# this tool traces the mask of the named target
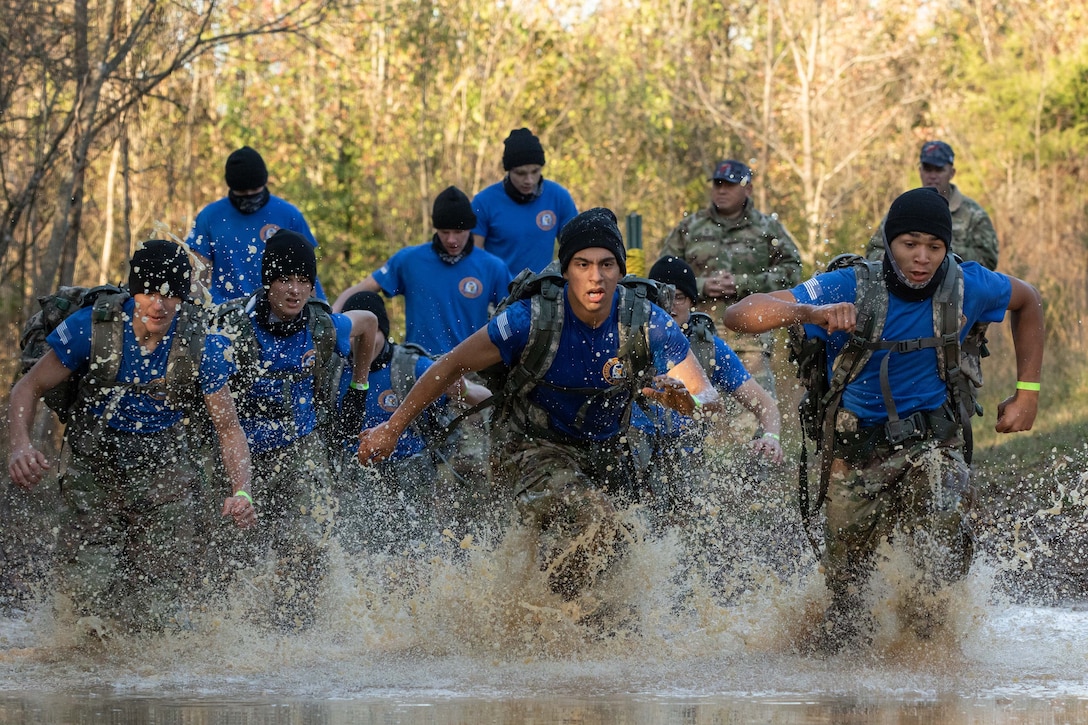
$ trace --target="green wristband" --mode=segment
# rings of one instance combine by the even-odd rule
[[[696,396],[689,394],[692,399],[694,406],[696,410],[701,408],[703,404]]]
[[[349,387],[352,389],[365,391],[369,389],[369,381],[364,382],[360,384],[354,381],[349,382]]]
[[[1016,386],[1016,390],[1022,390],[1038,392],[1041,390],[1041,384],[1038,382],[1033,382],[1017,381]]]
[[[245,499],[253,506],[253,500],[251,495],[246,490],[240,490],[234,493],[234,497],[241,497]]]
[[[766,432],[760,437],[767,438],[771,438],[776,441],[780,441],[780,435],[772,432]]]

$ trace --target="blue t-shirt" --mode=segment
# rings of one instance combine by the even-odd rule
[[[632,425],[648,434],[662,436],[679,436],[695,427],[694,419],[663,407],[655,403],[648,403],[646,412],[642,410],[642,406],[635,406],[632,415]],[[711,384],[723,395],[731,394],[752,377],[732,348],[722,338],[714,337],[716,367],[711,371],[706,371]]]
[[[505,261],[512,275],[516,275],[527,267],[537,274],[553,260],[557,235],[564,225],[578,214],[570,193],[557,183],[544,179],[540,196],[526,204],[516,203],[506,192],[501,181],[478,192],[471,205],[477,217],[477,224],[472,233],[484,238],[484,248]]]
[[[594,330],[572,314],[569,303],[564,305],[564,322],[555,359],[543,378],[543,382],[528,394],[530,400],[548,413],[551,429],[571,438],[583,440],[605,440],[619,434],[621,421],[629,396],[624,394],[601,399],[590,405],[581,429],[576,426],[577,414],[591,393],[558,390],[551,386],[566,388],[590,388],[603,391],[623,382],[624,371],[617,358],[619,344],[618,306],[619,294],[617,289],[609,317]],[[520,357],[527,344],[531,326],[531,300],[522,300],[509,307],[488,323],[489,338],[499,349],[504,363],[512,366]],[[663,374],[685,359],[689,350],[689,343],[680,328],[664,310],[653,305],[649,326],[649,339],[654,369]]]
[[[211,290],[212,301],[217,304],[233,299],[250,295],[262,287],[261,267],[266,240],[281,228],[297,232],[310,241],[315,249],[318,245],[301,211],[287,201],[272,195],[266,205],[253,214],[241,214],[226,197],[207,205],[198,214],[185,242],[193,251],[210,260],[212,265]],[[326,300],[319,280],[315,280],[315,297]]]
[[[168,429],[180,422],[185,411],[174,407],[166,400],[158,398],[149,391],[128,387],[115,403],[113,393],[108,393],[91,406],[90,411],[95,417],[102,416],[108,405],[112,411],[107,417],[106,424],[111,428],[124,432],[153,433]],[[123,303],[124,326],[121,359],[117,380],[124,383],[145,384],[163,379],[178,322],[176,316],[165,336],[152,352],[146,354],[137,341],[132,326],[135,301],[130,298]],[[88,307],[77,311],[60,323],[47,338],[47,342],[63,365],[70,370],[86,372],[89,368],[92,351],[92,308]],[[220,390],[234,371],[234,367],[224,356],[230,342],[224,336],[207,333],[200,365],[200,384],[203,395],[210,395]]]
[[[370,388],[366,402],[366,416],[361,430],[371,428],[389,420],[400,405],[401,400],[394,388],[391,379],[391,365],[387,365],[378,370],[371,370],[368,377]],[[424,439],[417,434],[415,425],[407,428],[398,440],[394,451],[387,460],[398,460],[412,456],[424,450],[426,446]],[[415,367],[415,373],[417,381],[435,362],[420,354]],[[341,401],[348,389],[351,378],[351,368],[350,363],[341,379],[340,394]],[[448,397],[444,395],[431,404],[441,409],[447,405]],[[350,441],[346,443],[353,453],[358,447],[358,441]]]
[[[262,371],[245,395],[240,407],[267,413],[239,417],[252,452],[264,452],[281,448],[310,433],[315,429],[317,420],[315,397],[314,377],[310,375],[289,383],[275,375],[287,371],[314,370],[317,360],[317,352],[308,326],[288,337],[276,337],[256,323],[254,311],[247,310],[260,348],[259,359]],[[336,332],[335,354],[346,360],[351,356],[351,319],[335,312],[332,317]]]
[[[938,373],[937,348],[928,348],[912,352],[892,354],[888,367],[889,383],[897,412],[901,418],[918,411],[929,411],[939,408],[946,400],[947,390]],[[964,280],[964,296],[963,315],[967,318],[960,330],[961,342],[975,322],[1001,322],[1011,296],[1011,283],[1006,275],[989,271],[973,261],[961,264]],[[880,384],[880,364],[887,351],[877,350],[844,392],[841,404],[858,416],[861,425],[868,426],[882,423],[888,419]],[[911,303],[889,293],[889,307],[882,340],[906,340],[934,336],[932,298]],[[841,302],[855,302],[857,289],[854,269],[844,269],[817,275],[791,290],[796,300],[801,303],[824,305]],[[829,376],[833,369],[833,362],[849,338],[847,333],[841,332],[830,336],[828,343]],[[826,331],[818,326],[805,325],[806,334],[811,337],[828,337]]]
[[[388,297],[403,294],[405,298],[406,342],[416,344],[434,354],[444,354],[487,323],[490,307],[505,298],[511,278],[509,271],[501,259],[482,249],[475,248],[466,256],[452,265],[441,260],[429,242],[397,251],[373,276]]]

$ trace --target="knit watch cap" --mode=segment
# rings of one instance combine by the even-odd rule
[[[579,214],[569,221],[559,233],[559,250],[558,255],[561,266],[561,271],[565,272],[575,253],[584,249],[597,247],[607,249],[613,253],[621,269],[622,273],[626,275],[626,249],[620,232],[615,214],[609,209],[602,207],[595,207]]]
[[[368,311],[373,313],[377,318],[379,330],[387,340],[390,332],[390,323],[384,301],[380,295],[371,291],[361,291],[351,295],[343,305],[342,311],[346,312],[353,310]]]
[[[186,251],[178,244],[165,240],[154,239],[146,241],[135,251],[130,260],[130,269],[128,277],[128,289],[131,294],[161,294],[168,297],[188,298],[190,291],[191,265]]]
[[[246,191],[260,188],[267,184],[268,176],[266,165],[258,152],[249,146],[245,146],[229,154],[225,168],[225,178],[228,188],[235,191]]]
[[[697,281],[694,271],[684,259],[674,256],[664,256],[654,263],[649,272],[649,278],[661,282],[672,285],[680,292],[694,302],[698,297]]]
[[[305,277],[315,284],[317,279],[316,260],[314,250],[309,240],[297,232],[280,228],[267,240],[262,260],[262,284],[267,288],[275,280],[293,275],[297,275]]]
[[[545,156],[543,148],[538,138],[527,128],[520,128],[512,131],[504,142],[503,168],[507,171],[520,166],[536,164],[541,166],[545,165]]]
[[[435,198],[432,210],[432,224],[435,229],[452,230],[471,230],[476,226],[477,218],[467,195],[455,186],[449,186]]]
[[[935,189],[930,187],[921,187],[903,193],[892,202],[885,221],[885,233],[888,244],[902,233],[919,232],[931,234],[944,242],[947,250],[951,247],[952,231],[952,221],[947,200]]]

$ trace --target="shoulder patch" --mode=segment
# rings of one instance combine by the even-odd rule
[[[810,299],[818,299],[822,292],[822,287],[817,277],[813,277],[803,283],[803,287],[810,297]]]
[[[512,335],[512,330],[509,321],[507,311],[503,311],[499,316],[495,318],[495,323],[500,336],[504,341],[510,339]]]

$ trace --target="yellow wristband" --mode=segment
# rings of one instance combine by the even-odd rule
[[[1016,390],[1022,390],[1038,392],[1041,390],[1041,384],[1038,382],[1033,382],[1017,381],[1016,386]]]
[[[364,382],[360,384],[354,381],[349,382],[349,387],[353,389],[367,391],[369,388],[369,381]]]
[[[253,506],[253,500],[251,496],[246,490],[240,490],[234,493],[234,497],[241,497],[245,499]]]

